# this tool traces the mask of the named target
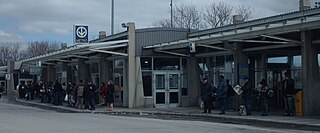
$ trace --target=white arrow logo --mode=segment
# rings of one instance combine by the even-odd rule
[[[79,27],[76,29],[76,33],[78,37],[83,38],[87,36],[87,29],[84,27]]]

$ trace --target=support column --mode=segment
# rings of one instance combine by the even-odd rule
[[[241,75],[245,75],[245,74],[249,75],[249,69],[241,69],[242,67],[238,65],[241,65],[248,64],[248,57],[244,52],[243,54],[242,48],[242,44],[236,43],[235,42],[233,50],[234,64],[235,73],[234,76],[235,76],[234,79],[235,83],[242,85],[243,85],[241,81],[242,81],[241,76]]]
[[[242,75],[242,76],[246,74],[247,74],[249,78],[249,72],[248,57],[242,50],[242,44],[236,43],[235,43],[232,52],[233,50],[234,64],[234,71],[235,69],[234,77],[235,85],[238,85],[243,86],[243,79],[244,77],[239,76]],[[241,97],[236,94],[236,98],[235,103],[236,107],[240,107],[239,106],[241,103]],[[246,65],[247,63],[248,69],[245,69],[245,67],[240,67],[240,65]],[[248,79],[251,80],[253,79]]]
[[[108,69],[106,64],[107,64],[106,58],[106,54],[100,54],[99,57],[100,57],[99,62],[99,83],[101,84],[103,81],[106,85],[107,84],[107,80],[109,80],[107,77]],[[99,84],[98,86],[100,86]]]
[[[301,33],[302,45],[302,54],[301,52],[302,58],[302,80],[303,100],[303,114],[306,115],[316,115],[320,114],[320,92],[319,94],[320,88],[320,76],[317,55],[319,52],[319,46],[315,45],[312,44],[312,35],[313,37],[312,31],[302,31]]]
[[[8,58],[7,65],[7,74],[9,77],[7,80],[6,78],[7,82],[7,94],[10,100],[15,100],[14,81],[13,73],[14,69],[14,62],[9,59]],[[7,76],[6,77],[7,79]]]
[[[188,70],[188,89],[189,105],[199,105],[201,101],[201,97],[199,92],[201,91],[200,84],[198,67],[196,58],[194,57],[190,57],[187,62]]]
[[[66,83],[67,85],[67,78],[68,72],[67,71],[68,67],[67,69],[67,63],[63,62],[62,63],[61,69],[62,71],[61,83]]]
[[[48,65],[47,68],[47,81],[51,81],[54,82],[55,80],[55,69],[53,65]]]
[[[136,44],[135,29],[135,25],[132,21],[127,24],[128,28],[128,84],[127,88],[128,94],[128,107],[131,108],[138,107],[142,107],[144,104],[144,97],[142,83],[142,74],[141,70],[140,57],[136,57],[135,49],[136,47],[135,42]]]
[[[85,59],[81,59],[79,58],[78,66],[78,70],[79,80],[91,80],[89,68],[89,65],[84,63]]]

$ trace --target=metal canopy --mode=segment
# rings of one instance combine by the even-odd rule
[[[50,53],[46,54],[20,61],[22,63],[25,65],[30,65],[30,63],[34,63],[40,61],[44,64],[53,64],[52,61],[62,62],[66,62],[68,63],[73,62],[68,58],[79,58],[88,59],[90,58],[86,55],[89,54],[99,52],[107,53],[107,50],[109,50],[117,48],[124,47],[128,46],[128,40],[121,40],[119,41],[113,41],[98,43],[94,43],[83,45],[76,45],[69,47],[66,49],[64,49]],[[112,54],[119,55],[119,53],[117,52],[108,52],[108,54]],[[122,56],[126,56],[124,52]]]
[[[189,42],[194,42],[197,44],[208,44],[212,45],[221,43],[222,42],[227,42],[231,40],[237,40],[237,41],[241,40],[245,41],[247,39],[252,39],[258,37],[262,37],[260,36],[267,37],[273,39],[279,40],[280,41],[266,42],[261,41],[257,43],[277,43],[285,46],[288,42],[292,42],[300,44],[300,42],[295,40],[283,38],[274,35],[294,32],[298,32],[302,29],[314,29],[320,27],[320,8],[313,9],[284,14],[256,20],[245,22],[238,25],[231,25],[193,33],[187,39],[170,42],[153,45],[142,47],[145,49],[154,49],[159,51],[166,50],[178,49],[187,47]]]

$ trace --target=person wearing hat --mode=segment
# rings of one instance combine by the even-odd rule
[[[208,79],[207,78],[203,78],[201,89],[201,97],[204,104],[204,108],[202,109],[204,109],[203,113],[211,113],[211,110],[213,106],[212,99],[210,98],[210,94],[212,90],[212,88],[211,84],[208,83]]]
[[[245,108],[246,106],[247,115],[251,115],[251,101],[252,87],[250,85],[248,77],[246,77],[243,79],[245,83],[244,84],[242,88],[241,86],[241,90],[243,90],[242,94],[242,98],[244,102]]]

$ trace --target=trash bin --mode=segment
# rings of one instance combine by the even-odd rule
[[[298,91],[298,93],[296,93],[295,98],[295,112],[296,116],[302,116],[303,114],[303,109],[302,104],[303,106],[302,97],[302,91]]]

